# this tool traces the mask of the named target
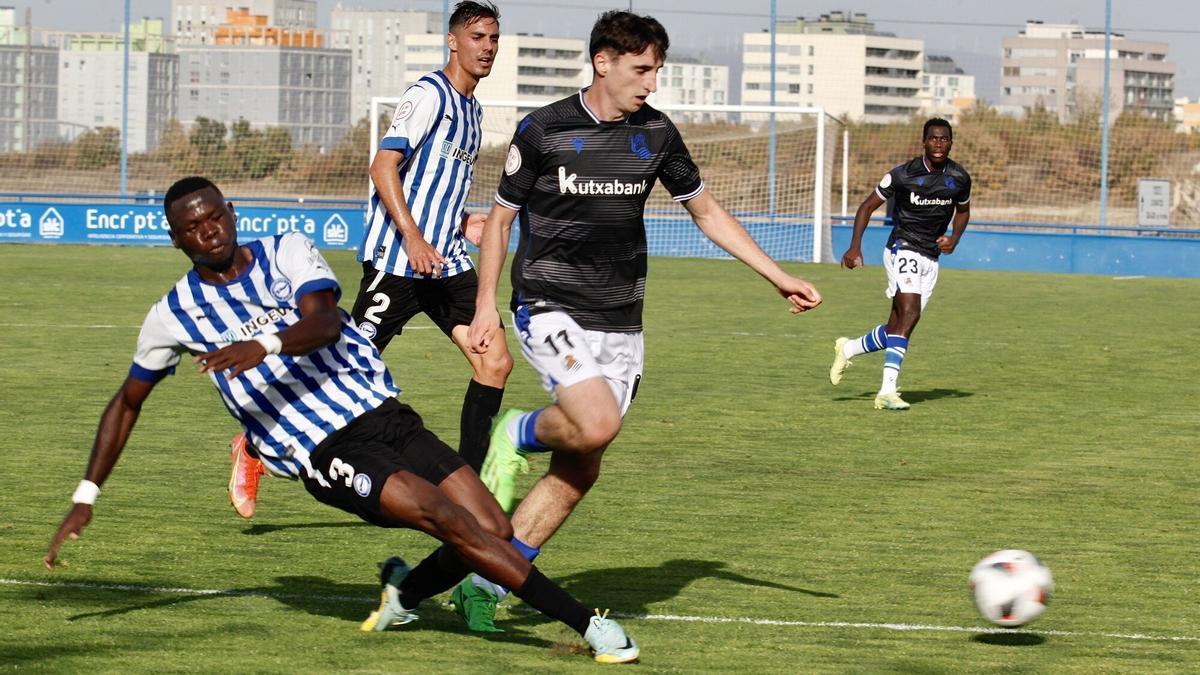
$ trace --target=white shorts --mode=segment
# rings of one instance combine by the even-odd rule
[[[885,248],[883,256],[884,266],[887,272],[888,284],[885,296],[892,299],[897,293],[915,293],[921,296],[921,307],[923,311],[935,288],[938,276],[939,264],[937,260],[911,250]]]
[[[644,333],[625,333],[584,330],[565,312],[557,311],[530,315],[522,305],[512,316],[520,339],[522,354],[540,375],[543,386],[557,402],[556,386],[567,387],[588,379],[602,377],[606,380],[624,417],[636,393],[642,376],[644,357]]]

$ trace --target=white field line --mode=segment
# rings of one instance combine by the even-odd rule
[[[1128,275],[1126,276],[1115,276],[1112,278],[1114,281],[1137,280],[1147,278],[1143,275]]]
[[[780,620],[776,619],[611,612],[613,616],[635,620],[722,624],[735,624],[813,628],[834,628],[912,632],[919,631],[932,632],[1010,634],[1016,632],[1046,636],[1102,638],[1128,640],[1170,642],[1200,642],[1200,636],[1181,636],[1053,630],[1027,630],[1015,631],[998,627],[944,626],[923,624]],[[51,582],[0,578],[0,585],[34,587],[87,589],[152,594],[168,594],[222,597],[257,597],[275,599],[296,599],[359,603],[366,606],[375,600],[358,596],[304,594],[296,593],[278,593],[232,589],[200,589],[177,587],[161,587],[127,584],[104,584],[80,582]],[[520,611],[534,611],[523,607]]]

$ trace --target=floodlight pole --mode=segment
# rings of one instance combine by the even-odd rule
[[[1105,227],[1107,223],[1108,191],[1109,136],[1111,57],[1112,13],[1112,0],[1106,0],[1105,7],[1105,42],[1102,114],[1101,164],[1100,171],[1100,208],[1099,221],[1101,227]]]
[[[128,124],[129,102],[129,71],[130,49],[130,27],[131,15],[130,0],[124,0],[124,39],[123,62],[122,113],[120,148],[120,195],[127,195],[128,161]]]
[[[776,214],[776,116],[773,111],[769,117],[769,147],[768,170],[768,210],[769,218],[774,219]],[[770,52],[769,105],[776,106],[776,34],[777,12],[777,0],[770,0]]]

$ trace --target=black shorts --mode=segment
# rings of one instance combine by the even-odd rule
[[[370,262],[364,262],[360,288],[351,314],[355,325],[382,351],[393,337],[400,334],[407,322],[419,313],[424,313],[449,337],[454,326],[470,324],[474,316],[478,275],[473,269],[450,277],[438,278],[413,278],[393,275],[376,269]]]
[[[358,417],[348,425],[330,435],[314,449],[310,456],[311,467],[321,478],[302,477],[306,488],[317,500],[356,515],[370,523],[385,527],[405,527],[407,524],[384,517],[380,509],[380,494],[388,477],[399,471],[410,472],[436,485],[467,464],[458,454],[425,428],[419,415],[408,406],[390,398],[375,409]]]

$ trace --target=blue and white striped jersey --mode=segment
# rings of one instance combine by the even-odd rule
[[[241,423],[250,441],[273,474],[296,479],[310,472],[309,453],[326,437],[399,393],[376,348],[354,328],[348,315],[343,311],[340,340],[304,356],[268,355],[259,366],[227,381],[225,373],[208,373],[231,414]],[[130,375],[152,383],[173,372],[183,353],[204,353],[265,333],[276,333],[299,321],[299,299],[309,291],[332,290],[340,296],[338,280],[310,239],[296,232],[249,242],[254,260],[238,278],[222,286],[204,282],[193,269],[150,309],[142,326]]]
[[[461,226],[472,178],[472,167],[478,156],[482,138],[482,108],[476,99],[461,95],[440,70],[426,75],[407,89],[394,115],[392,124],[380,143],[380,148],[402,152],[406,158],[399,168],[406,203],[424,237],[448,262],[441,276],[451,276],[472,269]],[[358,252],[358,261],[371,261],[375,268],[399,276],[416,277],[409,263],[403,242],[372,181],[365,235]]]

